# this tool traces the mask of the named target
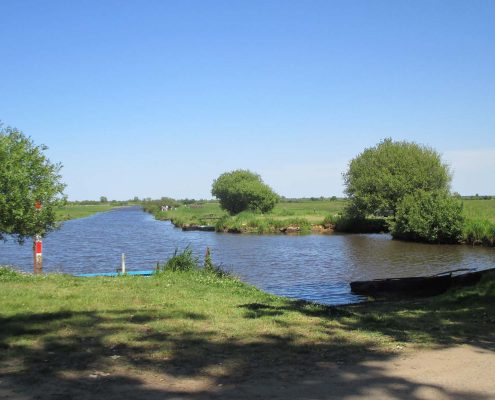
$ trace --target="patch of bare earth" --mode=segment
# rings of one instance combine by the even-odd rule
[[[324,360],[307,364],[302,359],[300,365],[286,365],[273,369],[260,365],[254,368],[244,369],[240,364],[238,372],[235,365],[211,367],[200,375],[193,376],[176,371],[174,374],[128,367],[119,363],[109,364],[99,370],[60,372],[56,375],[44,373],[43,369],[36,371],[26,371],[22,375],[9,373],[20,366],[2,366],[0,377],[0,399],[109,399],[185,399],[189,400],[210,399],[367,399],[422,399],[459,399],[476,400],[495,399],[495,344],[491,342],[479,342],[431,350],[406,351],[392,357],[375,358],[353,363],[336,362]]]

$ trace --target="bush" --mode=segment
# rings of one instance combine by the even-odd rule
[[[187,246],[180,254],[176,248],[174,254],[166,263],[163,268],[164,270],[177,271],[188,271],[193,270],[198,268],[198,258],[194,256],[192,250]]]
[[[358,218],[350,216],[346,213],[342,214],[326,216],[323,222],[323,226],[330,227],[337,232],[354,233],[380,233],[389,231],[389,220],[385,218]]]
[[[267,185],[262,181],[260,176],[247,170],[236,170],[234,171],[225,173],[221,175],[213,182],[212,189],[212,195],[219,199],[221,208],[227,211],[232,215],[248,210],[265,213],[271,211],[279,200],[279,196]]]
[[[462,213],[462,202],[445,191],[428,191],[419,190],[412,194],[406,196],[398,203],[395,221],[393,222],[391,231],[392,235],[395,239],[399,239],[432,243],[458,243],[462,238],[462,233],[464,221]]]

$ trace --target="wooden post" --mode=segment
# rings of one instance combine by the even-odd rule
[[[121,266],[121,273],[124,274],[126,273],[125,256],[125,253],[122,253]]]

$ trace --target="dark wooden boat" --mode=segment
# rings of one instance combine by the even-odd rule
[[[495,272],[495,268],[483,270],[462,269],[446,272],[431,276],[380,279],[368,281],[355,281],[350,283],[351,291],[356,294],[374,297],[424,297],[436,295],[443,293],[450,288],[464,286],[473,285],[479,282],[484,275],[491,272]]]
[[[215,226],[205,225],[186,225],[182,227],[183,232],[184,231],[207,231],[211,232],[215,231]]]

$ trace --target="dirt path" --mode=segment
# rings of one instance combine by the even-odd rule
[[[210,399],[344,399],[348,400],[363,399],[422,399],[457,399],[476,400],[495,399],[495,347],[493,343],[475,343],[435,350],[410,351],[394,357],[379,360],[365,361],[349,365],[330,362],[319,362],[312,368],[293,366],[286,366],[275,371],[264,369],[261,364],[258,369],[233,379],[230,375],[220,378],[223,366],[200,377],[179,377],[156,372],[133,370],[115,367],[108,368],[104,371],[87,371],[59,376],[56,380],[43,381],[42,373],[35,379],[11,381],[7,374],[0,378],[0,399],[105,399],[110,400],[119,399],[185,399],[189,400]]]

